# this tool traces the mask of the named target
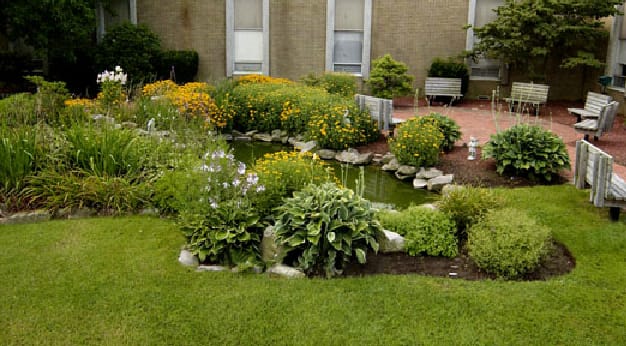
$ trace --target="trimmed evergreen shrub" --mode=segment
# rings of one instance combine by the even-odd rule
[[[456,61],[452,58],[448,58],[447,60],[440,58],[435,58],[431,64],[430,68],[428,70],[428,77],[435,77],[460,78],[462,81],[461,92],[464,95],[467,91],[469,83],[469,70],[466,64]]]
[[[455,221],[458,231],[459,237],[464,238],[466,229],[470,227],[479,221],[490,211],[501,207],[504,202],[489,189],[467,186],[463,186],[462,188],[454,189],[446,193],[438,202],[438,206],[441,211],[447,213]]]
[[[408,68],[406,64],[397,61],[392,58],[390,54],[386,54],[382,57],[372,61],[372,68],[369,79],[364,82],[370,87],[373,96],[380,98],[392,99],[396,97],[413,94],[413,89],[412,85],[414,78],[412,75],[407,74]]]
[[[194,81],[198,70],[199,59],[197,51],[176,51],[172,50],[170,51],[165,51],[162,53],[159,70],[158,72],[161,79],[168,79],[172,77],[170,73],[174,66],[174,81],[179,84],[182,84]]]

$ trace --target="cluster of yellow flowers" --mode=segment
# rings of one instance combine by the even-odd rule
[[[444,136],[435,122],[427,121],[421,121],[417,118],[413,118],[399,126],[396,132],[396,137],[388,140],[389,145],[392,152],[402,164],[407,164],[416,166],[429,165],[433,165],[437,162],[440,149],[440,144]]]
[[[86,109],[91,109],[89,108],[95,107],[95,103],[93,100],[89,99],[85,99],[79,98],[81,99],[69,99],[64,101],[64,105],[67,107],[82,107]]]
[[[174,91],[178,88],[177,84],[170,80],[162,80],[164,81],[159,81],[152,83],[147,84],[143,87],[142,92],[144,96],[153,96],[166,95]]]
[[[270,76],[251,74],[253,75],[248,75],[242,76],[237,79],[237,84],[257,83],[280,84],[291,84],[294,82],[286,78],[270,77]]]
[[[289,152],[281,151],[280,152],[264,154],[264,157],[256,162],[255,168],[261,180],[265,186],[279,185],[288,186],[303,186],[309,182],[319,184],[325,182],[330,178],[338,184],[338,180],[333,173],[332,167],[327,167],[324,161],[319,160],[318,156],[309,152],[301,152],[293,151]]]
[[[355,144],[366,142],[366,135],[364,129],[360,129],[352,123],[350,119],[344,116],[345,110],[342,106],[334,106],[328,113],[313,115],[310,120],[307,127],[309,136],[312,140],[316,140],[322,147],[336,149],[343,149],[351,146]]]

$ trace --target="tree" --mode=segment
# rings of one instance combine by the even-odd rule
[[[375,97],[391,99],[400,96],[409,95],[412,91],[412,84],[414,77],[407,74],[408,68],[406,64],[397,61],[392,58],[390,54],[386,54],[382,57],[372,61],[372,69],[370,77],[365,83],[371,88],[372,92]]]
[[[521,69],[525,67],[530,75],[538,73],[545,74],[545,68],[550,58],[556,60],[562,68],[572,68],[578,66],[598,68],[604,65],[597,55],[609,34],[603,28],[601,18],[618,14],[615,5],[621,4],[622,0],[506,0],[505,4],[497,9],[497,19],[479,28],[473,28],[478,41],[470,55],[476,57],[484,56],[497,59]]]

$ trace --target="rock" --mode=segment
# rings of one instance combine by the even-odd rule
[[[253,130],[245,132],[245,136],[247,136],[251,137],[254,136],[257,132],[258,134],[258,130]]]
[[[277,264],[268,269],[267,271],[270,277],[282,277],[291,279],[294,278],[305,278],[306,276],[301,270],[291,267],[280,264]]]
[[[379,247],[379,251],[382,253],[403,252],[405,248],[405,239],[398,233],[386,230],[383,230],[382,234],[378,239]]]
[[[286,130],[284,135],[283,136],[283,131],[279,129],[276,129],[271,131],[271,139],[273,142],[277,142],[281,141],[281,138],[285,136],[286,136]]]
[[[316,153],[318,154],[321,159],[326,160],[330,160],[334,159],[337,153],[336,150],[328,149],[318,149]]]
[[[223,266],[215,265],[201,265],[196,268],[197,273],[198,272],[220,272],[227,271],[229,268]]]
[[[420,205],[417,207],[429,209],[432,210],[438,210],[438,208],[435,204],[429,203],[425,203]]]
[[[240,136],[236,136],[232,139],[235,141],[241,141],[248,142],[252,141],[252,137],[248,136],[244,136],[238,135]]]
[[[397,171],[394,173],[397,179],[402,180],[406,180],[413,179],[414,177],[414,175],[405,175],[400,173],[400,172]]]
[[[226,141],[232,141],[233,139],[233,135],[229,134],[224,134],[220,135],[221,138]]]
[[[32,211],[26,212],[21,212],[9,215],[5,218],[0,219],[0,224],[15,224],[32,223],[46,221],[51,219],[51,215],[48,211],[44,210],[36,210]]]
[[[335,158],[337,161],[354,165],[368,165],[371,161],[373,157],[373,153],[365,153],[361,154],[355,149],[349,149],[340,152],[336,154]]]
[[[388,152],[389,153],[384,154],[382,158],[382,162],[383,164],[387,164],[391,162],[394,158],[395,160],[395,155]]]
[[[257,133],[253,135],[252,134],[252,138],[257,141],[268,142],[272,142],[273,139],[271,135],[266,133]]]
[[[464,189],[464,186],[455,184],[448,184],[443,187],[441,192],[444,197],[452,191]]]
[[[449,174],[437,177],[428,180],[427,189],[430,191],[441,191],[445,185],[452,183],[454,176],[453,174]]]
[[[399,165],[398,161],[394,158],[391,161],[386,164],[383,165],[381,169],[384,171],[393,172],[394,172],[398,169]]]
[[[273,226],[267,226],[263,233],[263,237],[261,241],[261,258],[264,263],[276,263],[281,261],[283,256],[283,250],[281,246],[276,243],[276,238]]]
[[[300,142],[297,141],[293,143],[294,147],[302,152],[307,152],[312,151],[317,145],[317,141]]]
[[[427,186],[428,181],[425,179],[419,178],[415,178],[413,181],[413,185],[415,189],[425,189]]]
[[[372,164],[381,165],[383,164],[383,155],[375,153],[372,160]]]
[[[115,122],[115,118],[107,116],[105,116],[102,114],[94,114],[93,113],[92,118],[96,123],[103,123],[114,124]]]
[[[417,168],[413,166],[405,165],[400,165],[397,170],[396,172],[402,175],[406,175],[413,176],[416,174],[417,170]]]
[[[287,144],[289,142],[289,138],[291,138],[287,136],[283,136],[280,138],[280,142],[283,144]]]
[[[178,261],[182,264],[186,266],[191,266],[196,267],[200,264],[198,258],[189,251],[185,249],[182,249],[179,256]]]
[[[444,175],[443,174],[443,172],[435,168],[427,168],[421,167],[419,171],[419,172],[416,173],[416,178],[429,179]]]

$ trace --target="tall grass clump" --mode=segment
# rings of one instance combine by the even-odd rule
[[[0,180],[2,195],[13,194],[17,193],[25,184],[25,178],[34,173],[43,164],[45,152],[43,144],[45,139],[40,138],[41,132],[35,127],[31,127],[21,126],[13,128],[8,127],[5,123],[0,126],[0,163]]]

